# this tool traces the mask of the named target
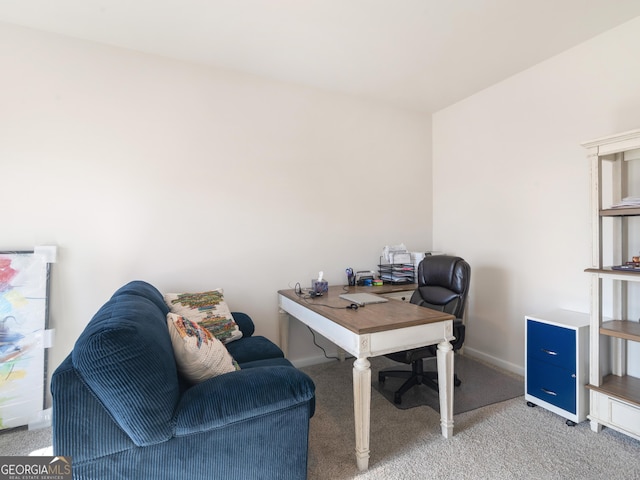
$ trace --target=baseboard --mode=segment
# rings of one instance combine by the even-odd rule
[[[485,353],[466,346],[464,348],[464,355],[473,358],[477,359],[496,366],[497,367],[516,374],[524,377],[524,367],[522,366],[511,363]]]
[[[524,376],[524,367],[503,360],[466,346],[461,353],[466,356],[480,360],[512,373],[522,376]],[[296,368],[300,368],[328,362],[335,361],[333,358],[327,358],[322,355],[317,356],[296,359],[295,360],[289,359]]]
[[[289,359],[293,365],[297,368],[301,368],[314,365],[335,361],[335,358],[327,358],[324,356],[318,356],[314,357],[307,357],[300,359],[294,359],[296,360]]]

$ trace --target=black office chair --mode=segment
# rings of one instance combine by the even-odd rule
[[[453,331],[455,339],[451,341],[454,353],[462,347],[465,336],[465,326],[463,322],[463,318],[470,281],[470,265],[460,257],[444,255],[425,256],[418,267],[418,286],[409,301],[414,304],[449,313],[455,316]],[[407,378],[403,385],[394,393],[394,402],[400,405],[402,395],[414,386],[422,384],[426,385],[437,390],[437,371],[424,371],[423,363],[424,359],[437,356],[437,344],[385,355],[390,359],[407,364],[411,364],[413,370],[386,370],[380,371],[378,377],[379,383],[383,384],[387,376]],[[454,378],[454,385],[459,386],[462,382],[455,373]]]

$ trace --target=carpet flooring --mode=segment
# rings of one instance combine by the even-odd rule
[[[370,458],[368,472],[359,472],[356,466],[352,381],[352,361],[321,364],[303,368],[316,383],[316,412],[311,421],[309,440],[308,480],[422,480],[426,478],[465,480],[640,480],[640,442],[606,427],[599,433],[591,432],[588,420],[570,428],[563,418],[540,407],[527,407],[522,389],[520,396],[454,415],[454,436],[448,440],[441,436],[439,412],[425,405],[405,410],[397,408],[373,387],[371,396]],[[377,383],[377,369],[388,367],[390,360],[378,357],[372,359],[372,387]]]
[[[356,467],[352,380],[352,361],[326,363],[303,368],[316,383],[316,412],[310,423],[308,469],[308,480],[422,480],[426,478],[465,480],[627,480],[640,479],[640,442],[606,427],[599,433],[591,432],[588,420],[573,427],[566,426],[563,418],[539,407],[531,408],[526,405],[523,395],[454,415],[454,436],[449,439],[442,438],[438,411],[425,405],[405,410],[397,408],[373,387],[371,398],[370,462],[368,472],[359,472]],[[31,451],[51,445],[51,428],[31,431],[23,429],[0,432],[0,455],[28,455]],[[388,367],[387,359],[373,358],[372,371]],[[377,383],[377,376],[372,375],[372,387]]]
[[[455,355],[455,371],[462,382],[460,386],[454,388],[454,415],[462,413],[523,395],[524,391],[524,384],[522,378],[500,371],[474,359],[460,355]],[[372,386],[397,408],[408,409],[423,405],[430,407],[439,412],[439,396],[437,391],[425,385],[415,386],[404,394],[400,405],[394,403],[394,392],[405,382],[404,378],[392,377],[388,376],[383,384],[378,383],[378,377],[377,372],[381,369],[411,370],[410,365],[401,364],[384,358],[377,358],[372,360]],[[436,370],[436,359],[425,360],[425,370]]]

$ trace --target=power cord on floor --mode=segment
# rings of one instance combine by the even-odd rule
[[[330,359],[340,360],[340,358],[336,356],[329,356],[324,348],[318,344],[316,340],[315,333],[311,328],[307,326],[308,329],[311,333],[313,338],[313,342],[315,346],[322,350],[325,357],[325,358]],[[351,359],[356,358],[352,356],[348,356],[350,357],[345,357],[345,359]]]

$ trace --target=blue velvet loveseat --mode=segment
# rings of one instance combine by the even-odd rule
[[[254,336],[254,325],[246,314],[232,313],[243,337],[226,345],[241,369],[191,385],[182,377],[177,369],[166,319],[169,310],[160,292],[147,282],[135,281],[121,287],[95,315],[77,341],[73,350],[52,375],[51,387],[53,402],[53,449],[55,455],[71,456],[74,479],[190,479],[306,479],[309,421],[315,409],[314,384],[309,377],[291,365],[277,346],[264,337]]]

